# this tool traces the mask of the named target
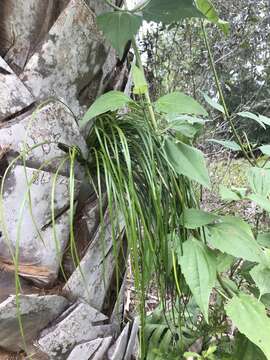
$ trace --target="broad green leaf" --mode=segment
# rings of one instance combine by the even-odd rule
[[[265,155],[270,156],[270,145],[264,145],[260,147],[259,146],[260,151]]]
[[[224,115],[225,113],[225,111],[222,105],[217,102],[209,97],[207,94],[203,93],[202,93],[205,100],[211,107],[223,113]]]
[[[208,0],[195,0],[197,7],[205,16],[209,21],[217,25],[220,29],[222,31],[227,35],[229,33],[230,27],[229,23],[220,19],[217,12],[212,3]]]
[[[256,284],[260,292],[260,297],[265,294],[266,294],[270,293],[270,269],[261,264],[254,266],[253,268],[250,272],[250,274],[252,278]]]
[[[124,107],[126,105],[130,102],[132,102],[132,99],[123,93],[119,91],[111,91],[107,93],[106,93],[98,98],[91,106],[86,113],[81,121],[81,125],[83,125],[93,118],[109,111],[114,111]]]
[[[219,191],[220,196],[223,201],[237,201],[242,199],[245,197],[247,189],[245,188],[241,188],[231,187],[231,189],[228,188],[220,184]]]
[[[157,111],[169,114],[191,114],[196,115],[207,116],[208,114],[204,108],[196,101],[192,97],[188,96],[183,93],[179,92],[174,92],[164,96],[160,98],[156,101],[155,106]]]
[[[254,202],[260,207],[268,212],[270,212],[270,200],[269,200],[263,196],[256,194],[252,194],[248,196],[248,199]]]
[[[184,114],[184,115],[167,114],[166,118],[168,122],[185,121],[192,125],[195,124],[199,124],[204,125],[208,120],[201,118]]]
[[[231,266],[235,260],[235,257],[232,256],[218,251],[215,251],[217,263],[217,271],[221,273],[224,272],[226,272]]]
[[[236,142],[227,140],[221,140],[211,139],[206,140],[210,142],[216,143],[223,146],[224,147],[229,149],[233,151],[240,151],[241,149],[241,148]]]
[[[270,193],[270,169],[259,168],[257,167],[253,167],[248,170],[247,175],[247,179],[249,184],[251,188],[254,193],[263,197],[267,197]]]
[[[158,23],[161,22],[165,24],[169,24],[180,20],[186,18],[199,17],[200,19],[204,15],[197,9],[192,0],[151,0],[149,4],[143,9],[143,18],[148,21],[153,21]]]
[[[207,141],[215,143],[220,145],[227,149],[234,151],[241,151],[241,147],[234,141],[226,140],[224,140],[208,139]]]
[[[183,243],[183,255],[178,258],[179,262],[181,266],[181,270],[190,289],[207,322],[208,322],[208,313],[209,299],[212,289],[215,284],[216,278],[216,262],[214,254],[202,243],[194,238],[192,238]]]
[[[179,132],[186,137],[191,139],[194,138],[194,137],[198,131],[198,129],[194,126],[184,121],[175,121],[175,122],[170,124],[170,129],[174,130],[178,132]]]
[[[128,12],[120,11],[116,11],[102,14],[97,17],[97,22],[98,26],[103,33],[106,38],[115,49],[117,52],[119,57],[122,58],[126,44],[130,40],[136,35],[142,23],[142,17],[137,15],[132,14]]]
[[[208,242],[214,247],[222,252],[229,254],[238,258],[242,258],[250,261],[259,262],[264,258],[263,253],[259,246],[254,238],[253,234],[249,225],[242,220],[238,218],[231,216],[226,216],[221,219],[220,223],[208,226],[209,231]]]
[[[199,227],[205,226],[205,225],[213,223],[214,221],[218,219],[218,216],[198,209],[192,208],[187,208],[183,210],[183,212],[181,218],[182,225],[186,228],[191,229],[195,229]]]
[[[265,125],[264,124],[257,115],[250,112],[241,112],[236,115],[239,115],[241,117],[247,118],[251,119],[255,121],[261,126],[265,129],[266,129]]]
[[[210,181],[204,157],[202,152],[195,148],[180,142],[175,143],[174,141],[168,138],[165,142],[165,151],[169,161],[174,169],[176,173],[186,176],[192,180],[196,181],[202,185],[206,187],[210,187]]]
[[[246,337],[260,348],[266,356],[267,359],[270,359],[270,343],[269,339],[270,329],[270,320],[266,314],[264,305],[251,295],[242,294],[232,298],[225,307],[227,314],[242,334],[244,334]]]
[[[133,93],[136,94],[144,94],[147,92],[148,88],[148,87],[144,74],[141,69],[140,69],[135,65],[133,65],[132,68],[132,73],[134,85]]]
[[[266,248],[270,248],[270,232],[266,232],[268,233],[259,233],[257,237],[257,240],[258,244]]]
[[[267,360],[265,356],[261,350],[244,335],[238,332],[236,336],[236,340],[235,349],[233,355],[233,360]]]

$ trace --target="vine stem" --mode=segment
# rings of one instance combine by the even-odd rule
[[[145,95],[146,102],[150,116],[152,124],[155,130],[157,129],[157,123],[152,103],[150,98],[148,86],[147,89],[144,95]],[[138,47],[136,41],[135,37],[133,37],[132,41],[132,45],[135,53],[137,64],[140,69],[144,75],[145,77],[145,73],[141,58]]]
[[[201,23],[204,39],[208,54],[212,71],[213,72],[215,81],[219,95],[222,105],[224,109],[224,117],[230,124],[233,133],[245,157],[252,166],[255,164],[253,162],[248,155],[241,139],[236,129],[228,110],[228,108],[226,104],[223,92],[219,78],[215,65],[215,64],[210,46],[206,29],[203,21],[202,19]]]

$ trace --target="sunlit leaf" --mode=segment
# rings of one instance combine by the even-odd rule
[[[165,151],[168,158],[170,162],[176,173],[186,176],[192,180],[196,181],[202,185],[206,187],[210,187],[210,181],[204,157],[202,152],[195,148],[185,144],[181,142],[175,142],[168,138],[165,143]]]
[[[210,0],[195,0],[197,7],[205,16],[209,21],[217,25],[225,34],[229,34],[230,27],[229,23],[225,21],[220,19],[216,10]]]
[[[97,17],[97,22],[98,26],[103,33],[106,38],[115,49],[117,52],[119,57],[122,58],[126,44],[130,40],[136,35],[142,23],[142,17],[137,15],[132,14],[128,12],[120,11],[116,11],[102,14]]]
[[[194,238],[192,238],[183,243],[183,255],[178,258],[179,262],[181,266],[181,270],[190,289],[196,301],[205,317],[206,321],[208,321],[208,311],[209,299],[212,289],[215,284],[216,278],[216,262],[214,254],[208,249],[205,245]]]
[[[156,101],[155,106],[157,111],[169,114],[191,114],[196,115],[207,116],[208,114],[204,108],[195,100],[191,97],[184,94],[180,92],[174,92],[164,96],[160,98]]]
[[[244,334],[247,338],[259,347],[264,353],[269,360],[270,358],[270,343],[269,339],[270,329],[270,320],[266,314],[264,305],[251,295],[243,294],[237,296],[235,295],[228,303],[225,307],[227,314],[231,319],[240,332]]]
[[[250,261],[259,262],[264,258],[263,254],[258,244],[255,239],[251,230],[250,226],[242,220],[238,218],[231,216],[226,216],[221,219],[219,223],[212,225],[208,225],[209,233],[208,242],[215,248],[223,252],[239,258],[242,258]]]
[[[132,102],[132,99],[123,93],[119,91],[111,91],[101,96],[94,102],[86,113],[81,121],[81,126],[83,125],[93,118],[109,111],[114,111],[119,109],[123,107],[129,103],[130,102]]]
[[[133,93],[136,94],[144,94],[147,92],[148,88],[148,87],[144,74],[141,69],[140,69],[135,65],[133,65],[132,68],[132,73],[134,85]]]

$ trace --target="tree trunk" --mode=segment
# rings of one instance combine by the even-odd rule
[[[96,15],[105,11],[108,6],[100,0],[2,0],[0,19],[0,171],[3,191],[0,227],[0,347],[4,351],[23,352],[37,359],[131,359],[137,334],[137,324],[127,324],[120,335],[123,316],[123,297],[125,281],[123,280],[121,289],[116,289],[112,240],[109,219],[106,214],[106,201],[103,205],[106,226],[104,241],[101,245],[101,229],[99,221],[99,203],[91,190],[84,185],[83,169],[80,164],[75,166],[75,239],[76,247],[80,261],[79,267],[74,266],[70,250],[70,236],[69,165],[62,163],[66,153],[63,146],[79,145],[83,155],[88,154],[84,138],[79,129],[77,122],[96,97],[110,89],[124,90],[127,82],[128,72],[126,63],[117,66],[116,53],[104,40],[96,25]],[[123,227],[118,228],[119,239],[123,238]],[[14,281],[15,272],[19,277],[20,288]],[[123,265],[122,276],[124,280],[124,259],[119,259]],[[55,209],[52,216],[51,204],[53,200]],[[22,329],[18,325],[18,317],[22,323]]]

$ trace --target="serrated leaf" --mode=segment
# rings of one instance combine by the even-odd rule
[[[216,101],[212,99],[206,94],[202,92],[204,98],[207,103],[213,108],[223,113],[224,114],[225,114],[225,110],[224,110],[223,106]]]
[[[161,22],[165,24],[169,24],[186,18],[198,17],[200,18],[204,17],[202,13],[197,9],[192,0],[151,0],[149,4],[143,9],[143,18],[148,21],[153,21],[158,23]]]
[[[142,23],[142,17],[137,15],[132,14],[128,12],[120,11],[114,11],[97,16],[97,23],[99,28],[103,33],[106,38],[115,49],[117,52],[119,57],[122,58],[126,44],[130,40],[136,35]]]
[[[262,264],[257,264],[250,272],[250,274],[255,283],[258,288],[260,292],[260,297],[265,294],[266,294],[270,293],[270,269],[266,267]]]
[[[208,114],[204,108],[195,100],[191,97],[184,94],[180,92],[174,92],[163,96],[156,101],[155,106],[156,110],[168,114],[189,114],[196,115],[207,116]]]
[[[169,161],[174,169],[176,173],[186,176],[192,180],[196,181],[202,185],[206,187],[210,187],[210,181],[204,157],[202,152],[192,147],[181,142],[176,143],[168,138],[165,142],[165,151]]]
[[[205,225],[213,223],[214,221],[218,219],[218,216],[198,209],[192,208],[187,208],[185,209],[184,209],[182,214],[181,217],[181,221],[183,226],[188,229],[195,229],[199,227],[205,226]]]
[[[217,25],[220,29],[222,31],[227,35],[229,33],[230,27],[229,23],[225,21],[220,19],[217,12],[212,3],[208,0],[195,0],[197,7],[204,15],[209,21]]]
[[[261,152],[265,155],[270,156],[270,145],[262,145],[264,146],[260,146],[259,148]]]
[[[264,305],[251,295],[243,294],[238,295],[240,296],[234,296],[228,303],[225,307],[226,312],[241,333],[243,334],[251,341],[261,349],[268,359],[270,359],[270,343],[269,339],[270,329],[270,319],[267,317]]]
[[[91,106],[86,113],[81,121],[81,126],[85,124],[90,120],[93,118],[109,111],[115,111],[122,108],[130,102],[132,102],[132,99],[123,93],[119,91],[111,91],[107,93],[106,93],[98,98]]]
[[[263,197],[267,197],[270,193],[270,169],[259,168],[257,167],[253,167],[248,170],[247,175],[247,179],[249,184],[251,188],[254,193]]]
[[[216,279],[216,262],[214,254],[208,249],[205,245],[194,238],[192,238],[183,243],[183,255],[178,257],[179,262],[181,266],[181,270],[190,289],[207,322],[208,322],[208,312],[209,300],[212,289],[214,287]]]
[[[242,258],[250,261],[259,262],[264,258],[262,251],[254,238],[254,237],[249,225],[242,220],[238,218],[231,216],[226,216],[221,219],[220,223],[208,226],[209,231],[208,242],[215,248],[223,252],[231,255],[238,258]]]
[[[240,151],[241,149],[241,147],[234,141],[224,140],[208,139],[207,141],[211,142],[216,143],[223,146],[224,147],[233,151]]]
[[[266,129],[266,128],[264,124],[257,115],[250,112],[240,112],[236,114],[239,115],[241,117],[247,118],[251,119],[255,121],[261,126],[265,129]]]
[[[141,95],[146,93],[148,89],[148,87],[144,74],[141,69],[140,69],[135,65],[133,65],[132,68],[132,74],[134,85],[133,93]]]

